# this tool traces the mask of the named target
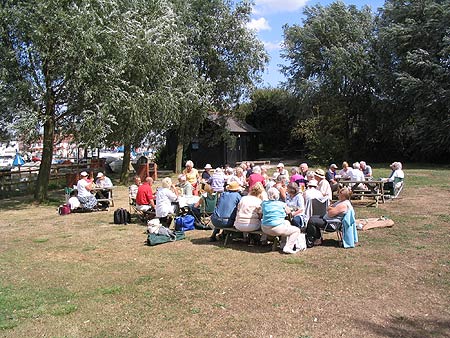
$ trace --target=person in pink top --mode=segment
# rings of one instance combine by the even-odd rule
[[[252,173],[248,178],[248,184],[249,190],[252,188],[255,183],[260,182],[265,188],[265,180],[263,176],[261,174],[261,167],[259,166],[255,166]]]
[[[299,174],[299,169],[296,167],[292,167],[291,170],[291,176],[289,182],[291,183],[295,182],[296,183],[300,186],[305,186],[305,180],[303,176],[304,175]]]

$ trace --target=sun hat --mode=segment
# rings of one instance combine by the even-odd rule
[[[206,164],[204,168],[207,169],[212,169],[212,168],[211,164]]]
[[[85,171],[84,171],[80,173],[80,176],[83,177],[87,177],[88,175],[89,174]]]
[[[277,168],[283,167],[284,169],[284,164],[280,162],[279,164],[278,162]]]
[[[100,178],[104,176],[104,174],[100,172],[97,174],[97,178]]]
[[[217,167],[214,171],[214,173],[222,173],[223,172],[221,168],[219,167]]]
[[[331,168],[337,169],[339,167],[337,165],[333,163],[333,164],[330,165],[330,169]]]
[[[234,181],[231,182],[231,183],[226,186],[228,187],[226,187],[228,191],[236,191],[240,189],[240,186],[238,182]]]
[[[314,173],[314,175],[320,178],[324,178],[325,176],[325,172],[321,169],[317,169]]]
[[[316,180],[311,180],[308,182],[308,186],[315,187],[317,187],[318,183]]]

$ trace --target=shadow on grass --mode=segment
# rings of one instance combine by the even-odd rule
[[[0,199],[0,208],[3,210],[23,210],[31,207],[32,206],[40,206],[56,208],[60,205],[64,203],[64,191],[60,190],[53,191],[49,191],[48,196],[48,201],[40,204],[36,203],[32,195],[20,196],[11,197],[5,198]]]
[[[356,320],[359,326],[371,331],[378,336],[383,337],[389,337],[396,338],[403,337],[412,338],[435,337],[450,337],[450,320],[445,320],[422,318],[416,318],[401,316],[396,316],[388,319],[388,324],[382,325],[368,321],[362,320]]]
[[[204,238],[194,238],[190,239],[191,243],[197,245],[206,245],[214,247],[218,249],[229,249],[248,252],[253,253],[266,253],[272,251],[272,243],[265,245],[252,245],[247,243],[240,239],[233,239],[228,241],[227,246],[224,246],[224,240],[219,240],[216,242],[210,242],[208,237]]]

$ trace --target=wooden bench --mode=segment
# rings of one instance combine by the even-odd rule
[[[238,233],[242,234],[246,233],[247,234],[254,234],[263,235],[264,233],[260,230],[253,231],[249,232],[244,232],[237,229],[233,227],[234,228],[221,228],[223,231],[225,236],[224,245],[225,246],[227,246],[229,238],[233,236],[233,233]],[[273,240],[272,251],[276,251],[279,244],[279,238],[275,236],[267,236],[273,238]]]
[[[116,187],[112,187],[108,188],[98,188],[92,189],[92,192],[103,191],[107,190],[106,191],[107,195],[107,198],[103,198],[97,199],[97,202],[109,202],[109,206],[112,207],[114,207],[113,190]]]
[[[260,160],[258,161],[242,161],[236,162],[236,166],[240,166],[242,163],[251,162],[255,165],[260,165],[258,166],[266,165],[270,165],[271,162],[270,161]]]
[[[339,183],[345,186],[363,184],[367,186],[370,190],[358,189],[352,189],[352,199],[356,199],[360,201],[364,201],[364,199],[369,197],[374,199],[367,202],[369,202],[368,206],[375,204],[377,208],[380,200],[385,204],[384,189],[383,187],[385,182],[376,180],[362,181],[340,180]]]

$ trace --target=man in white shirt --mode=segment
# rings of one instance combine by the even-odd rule
[[[105,188],[97,192],[96,197],[98,199],[108,199],[111,192],[110,193],[110,188],[114,187],[113,186],[112,181],[101,172],[100,171],[97,175],[96,186],[98,188]],[[110,201],[103,202],[103,201],[99,203],[105,208],[108,208],[110,203],[108,202]]]
[[[319,199],[323,197],[322,193],[318,190],[317,191],[317,186],[318,182],[315,180],[310,180],[308,183],[308,188],[304,191],[305,202],[310,199],[319,198]]]
[[[354,164],[353,162],[353,169],[350,174],[350,180],[353,181],[360,181],[364,182],[365,178],[363,173],[360,169],[360,165],[359,162],[355,162]],[[360,183],[356,184],[352,184],[352,190],[368,190],[366,185],[363,183]]]

